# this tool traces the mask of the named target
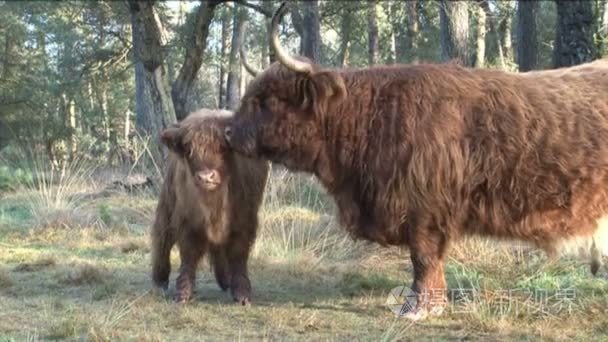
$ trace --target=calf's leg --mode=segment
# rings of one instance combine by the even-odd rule
[[[248,274],[247,264],[252,240],[244,234],[235,238],[231,241],[227,250],[228,263],[231,275],[230,288],[232,296],[235,302],[245,305],[251,301],[251,286]]]
[[[210,250],[211,263],[213,268],[215,277],[218,285],[224,291],[228,290],[230,287],[231,274],[230,273],[228,261],[226,253],[226,246],[221,246],[219,247],[215,247]]]
[[[175,299],[177,303],[186,303],[191,297],[193,292],[196,275],[196,270],[199,262],[206,250],[206,242],[200,240],[200,237],[192,233],[188,234],[185,234],[186,236],[178,242],[180,252],[181,264],[179,274],[176,280],[176,289],[177,291]]]
[[[153,283],[158,287],[166,291],[168,289],[169,277],[171,269],[170,258],[170,253],[172,248],[175,243],[175,238],[167,223],[161,222],[158,218],[152,228],[151,237],[152,272]]]

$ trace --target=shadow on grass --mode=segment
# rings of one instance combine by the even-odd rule
[[[174,266],[167,295],[163,295],[154,289],[149,273],[148,259],[149,255],[145,254],[135,260],[136,265],[131,266],[109,263],[105,259],[100,264],[92,261],[64,262],[58,258],[54,259],[53,264],[33,262],[16,264],[9,273],[11,280],[17,285],[0,290],[8,299],[49,300],[83,304],[107,299],[118,294],[129,296],[135,296],[147,291],[151,291],[151,296],[160,302],[171,302],[173,294],[178,268]],[[367,305],[356,307],[351,303],[360,302],[375,296],[384,296],[393,288],[400,285],[400,281],[377,273],[361,273],[348,270],[338,272],[330,268],[297,269],[298,265],[288,264],[266,264],[254,259],[251,266],[250,276],[252,283],[252,305],[265,307],[289,305],[330,310],[345,310],[364,315],[371,309]],[[195,293],[192,300],[186,305],[231,305],[233,301],[230,293],[221,291],[205,261],[197,273]],[[100,254],[87,249],[86,255],[94,258]]]

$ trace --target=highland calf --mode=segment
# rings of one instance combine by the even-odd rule
[[[592,271],[596,273],[601,257],[601,241],[597,238],[604,215],[608,214],[608,59],[570,68],[521,74],[495,70],[465,68],[457,65],[400,65],[341,70],[324,69],[304,59],[290,57],[278,43],[278,23],[287,8],[283,5],[272,19],[272,45],[278,61],[256,77],[249,86],[232,121],[225,133],[231,147],[244,155],[260,157],[282,164],[292,170],[314,173],[335,200],[341,223],[353,236],[385,245],[408,246],[414,271],[412,288],[417,294],[417,305],[404,316],[411,319],[420,319],[431,313],[440,313],[445,304],[444,264],[450,242],[465,234],[529,241],[551,253],[558,252],[560,242],[575,239],[586,240],[592,257]]]
[[[201,110],[191,114],[180,123],[164,130],[161,134],[161,140],[172,152],[168,159],[168,167],[157,207],[155,221],[152,228],[152,275],[154,284],[167,290],[170,271],[170,251],[174,244],[178,244],[181,261],[181,265],[176,284],[177,291],[176,300],[180,302],[188,301],[192,295],[197,265],[205,253],[209,253],[217,282],[223,290],[230,289],[234,300],[244,304],[250,301],[251,285],[248,277],[247,264],[250,249],[255,239],[258,220],[257,213],[261,203],[268,172],[268,162],[250,159],[233,153],[226,145],[223,133],[226,121],[232,113],[225,111]]]

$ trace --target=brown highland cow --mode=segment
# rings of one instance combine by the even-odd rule
[[[166,129],[161,134],[161,140],[172,152],[168,159],[167,171],[157,207],[155,220],[152,230],[152,275],[154,284],[167,290],[170,271],[170,250],[177,243],[181,259],[181,265],[176,284],[178,302],[188,301],[192,295],[197,265],[206,252],[208,252],[218,285],[224,290],[230,289],[234,300],[244,304],[250,301],[251,285],[248,277],[247,264],[250,249],[255,239],[258,220],[257,214],[261,203],[268,172],[268,162],[250,159],[233,153],[227,146],[223,134],[226,122],[232,113],[225,111],[201,110],[191,114],[180,123]]]
[[[551,253],[559,252],[558,243],[576,238],[585,239],[593,256],[592,271],[596,272],[601,259],[598,223],[608,211],[608,59],[566,69],[519,74],[496,70],[470,69],[455,65],[400,65],[341,70],[324,69],[304,59],[291,57],[278,44],[277,25],[286,8],[283,4],[272,20],[272,44],[278,61],[256,77],[249,86],[225,136],[236,151],[246,155],[265,158],[294,170],[313,173],[336,201],[341,223],[353,236],[385,245],[401,245],[409,248],[414,271],[413,289],[417,295],[417,304],[405,316],[413,320],[441,312],[445,304],[444,263],[450,242],[465,234],[471,234],[529,241]]]

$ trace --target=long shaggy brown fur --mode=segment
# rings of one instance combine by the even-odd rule
[[[455,65],[399,65],[347,70],[325,70],[315,66],[310,74],[296,73],[276,62],[250,84],[227,134],[231,146],[240,153],[266,158],[295,170],[314,173],[336,201],[343,226],[354,236],[386,245],[409,245],[414,269],[414,289],[422,296],[433,288],[445,289],[443,262],[449,242],[465,233],[530,241],[552,253],[558,241],[574,237],[594,235],[599,219],[608,212],[608,59],[571,68],[518,74],[496,70],[470,69]],[[419,298],[419,308],[429,303]]]
[[[226,146],[223,133],[226,121],[233,113],[222,111],[201,110],[191,114],[180,123],[161,132],[161,140],[173,152],[169,155],[165,180],[161,191],[152,232],[152,272],[154,284],[167,289],[170,271],[170,252],[173,245],[178,245],[182,263],[176,285],[177,289],[176,300],[183,302],[189,299],[193,291],[196,267],[201,258],[208,251],[219,287],[225,290],[230,289],[234,299],[244,304],[250,300],[251,287],[247,272],[247,261],[250,249],[255,239],[258,221],[257,213],[261,203],[268,172],[268,162],[251,159],[235,154]]]

